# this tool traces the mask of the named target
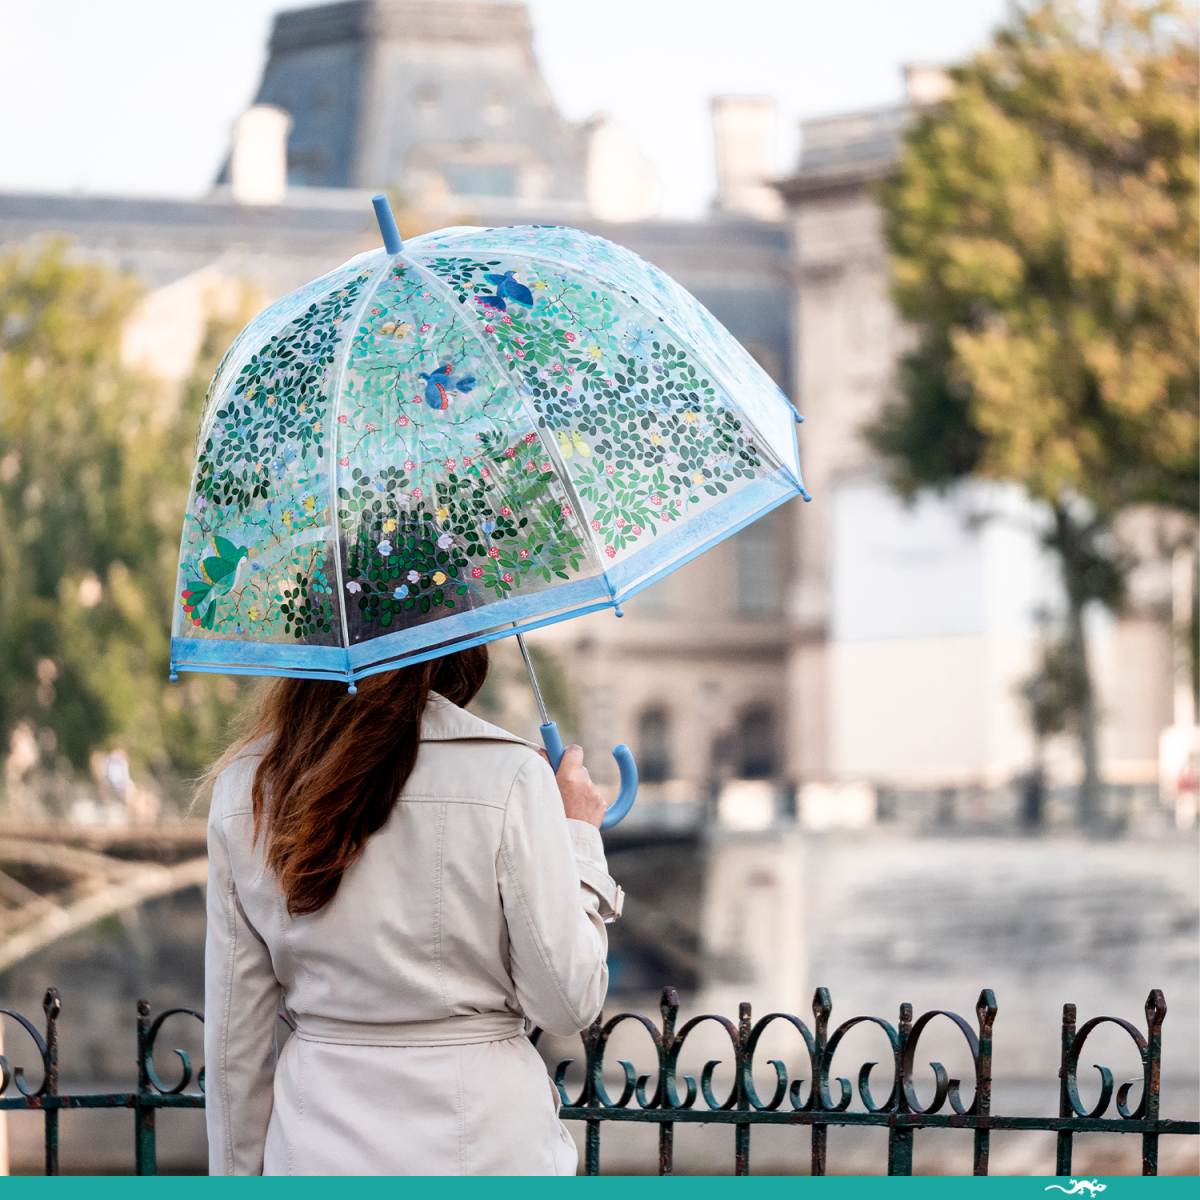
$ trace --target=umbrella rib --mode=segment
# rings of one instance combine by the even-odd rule
[[[583,506],[553,438],[542,438],[536,411],[530,413],[529,398],[523,381],[518,382],[502,363],[495,350],[476,326],[475,318],[447,285],[430,270],[411,256],[409,260],[424,278],[450,302],[501,378],[516,388],[517,394],[543,445],[556,464],[560,481],[572,504],[572,515],[582,532],[584,540],[591,549],[595,568],[607,587],[612,601],[616,605],[616,589],[603,563],[599,545],[591,528],[583,518]]]
[[[331,460],[329,466],[329,518],[332,531],[333,553],[338,600],[338,610],[341,620],[342,646],[346,654],[346,678],[352,682],[355,676],[349,661],[350,642],[342,564],[342,536],[337,507],[337,486],[340,424],[338,420],[342,389],[353,348],[354,334],[366,309],[387,277],[394,257],[386,256],[377,277],[366,287],[346,326],[345,343],[335,369],[330,391],[330,425],[332,429]]]
[[[581,265],[572,258],[554,258],[523,247],[499,245],[493,248],[496,252],[514,254],[548,266],[566,266],[582,276],[602,284],[611,290],[628,293],[626,288],[591,268]],[[714,370],[700,348],[681,336],[676,328],[658,312],[650,309],[640,301],[635,302],[652,313],[661,325],[683,346],[687,346],[698,361],[732,401],[736,402],[736,396],[723,372]],[[789,474],[802,495],[807,495],[802,476],[781,459],[770,442],[745,409],[738,408],[739,413],[755,433],[764,450],[775,460],[775,465]],[[789,423],[798,412],[787,396],[779,389],[781,398],[790,410]],[[760,370],[766,370],[756,363]],[[796,437],[793,429],[791,436]]]

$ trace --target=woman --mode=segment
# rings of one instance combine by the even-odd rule
[[[574,746],[568,749],[556,776],[532,745],[463,711],[485,680],[488,653],[481,648],[359,681],[356,697],[334,682],[280,680],[266,693],[248,734],[215,768],[210,820],[205,1048],[210,1174],[574,1174],[578,1162],[574,1143],[557,1115],[557,1093],[526,1033],[530,1024],[567,1036],[587,1026],[600,1011],[607,985],[605,924],[619,916],[622,893],[608,875],[598,828],[605,807]],[[273,1049],[280,1011],[294,1029],[275,1062]]]

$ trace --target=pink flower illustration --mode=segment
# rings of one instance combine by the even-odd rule
[[[515,357],[522,360],[525,356],[525,350],[518,348],[515,352]]]
[[[456,459],[453,457],[448,457],[444,462],[444,466],[448,469],[453,470],[456,465]]]
[[[513,582],[513,578],[512,574],[508,572],[504,572],[501,576],[502,581],[507,584],[511,584]]]
[[[537,434],[534,432],[529,432],[524,437],[525,444],[531,444],[537,440]]]
[[[615,548],[610,544],[605,546],[605,554],[610,558],[614,558],[616,554]]]
[[[410,471],[414,470],[416,465],[414,461],[410,459],[404,459],[403,466],[406,471]]]
[[[337,422],[340,424],[346,424],[348,420],[347,414],[340,414],[337,418]]]
[[[472,465],[473,459],[469,456],[464,456],[462,460],[462,464],[464,467],[468,467]]]
[[[499,548],[495,546],[488,547],[487,556],[494,559],[500,557],[500,552]]]
[[[521,548],[518,552],[518,557],[522,560],[526,560],[529,558],[530,554],[529,550],[525,548]]]
[[[565,332],[565,338],[567,341],[572,343],[576,341],[576,335],[570,331]]]
[[[542,472],[550,472],[552,469],[552,463],[548,460],[541,462],[541,468]]]
[[[418,332],[423,333],[428,332],[431,327],[429,323],[425,322],[419,326]]]
[[[650,497],[651,503],[655,506],[660,508],[663,503],[663,496],[656,494]]]
[[[378,431],[378,426],[373,423],[368,423],[366,427],[368,433],[372,433]]]
[[[643,531],[643,528],[639,525],[636,524],[631,527],[631,532],[633,537],[639,537]]]
[[[343,467],[348,467],[350,461],[349,456],[344,456],[338,459],[338,464]]]
[[[509,447],[505,449],[504,454],[505,457],[511,459],[515,457],[517,452],[515,447]]]
[[[608,464],[605,468],[606,475],[611,476],[615,474],[615,469],[612,464]]]
[[[488,467],[484,467],[480,469],[480,477],[485,479],[490,477],[490,471]]]
[[[501,318],[503,324],[508,325],[512,325],[512,320],[511,316],[506,313]]]
[[[525,338],[520,335],[515,335],[513,340],[517,345],[521,346],[525,346]]]
[[[476,566],[471,568],[470,574],[473,579],[478,579],[482,578],[484,572],[482,567]]]
[[[402,414],[397,419],[397,423],[402,426],[407,426],[410,422],[408,417]]]
[[[508,517],[512,516],[512,511],[510,507],[504,504],[499,511],[501,516]]]
[[[413,488],[411,494],[414,500],[418,500],[422,498],[423,493],[421,487]]]
[[[595,531],[599,531],[601,527],[600,521],[594,518],[591,522],[591,528]]]
[[[494,327],[491,323],[486,323],[483,327],[484,332],[489,333],[494,333]]]
[[[569,518],[573,515],[571,507],[565,504],[560,507],[560,515],[565,518]]]
[[[621,529],[625,528],[627,523],[625,517],[617,517],[615,524],[617,528]]]

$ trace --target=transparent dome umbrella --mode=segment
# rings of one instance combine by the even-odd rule
[[[804,496],[792,405],[752,357],[688,292],[637,255],[603,239],[557,225],[446,229],[401,242],[385,199],[374,201],[385,243],[270,305],[239,334],[216,370],[205,404],[183,530],[171,645],[172,674],[179,670],[305,677],[354,683],[357,679],[609,607],[620,615],[622,602],[794,496]],[[606,821],[615,824],[632,803],[637,777],[631,754],[617,748],[623,788]],[[552,762],[562,750],[531,673]]]

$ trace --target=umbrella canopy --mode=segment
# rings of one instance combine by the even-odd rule
[[[184,522],[171,649],[172,669],[352,680],[619,603],[804,489],[797,455],[794,408],[760,366],[692,296],[657,268],[608,241],[562,226],[446,229],[361,255],[265,309],[238,337],[216,371],[204,408],[194,477]]]

